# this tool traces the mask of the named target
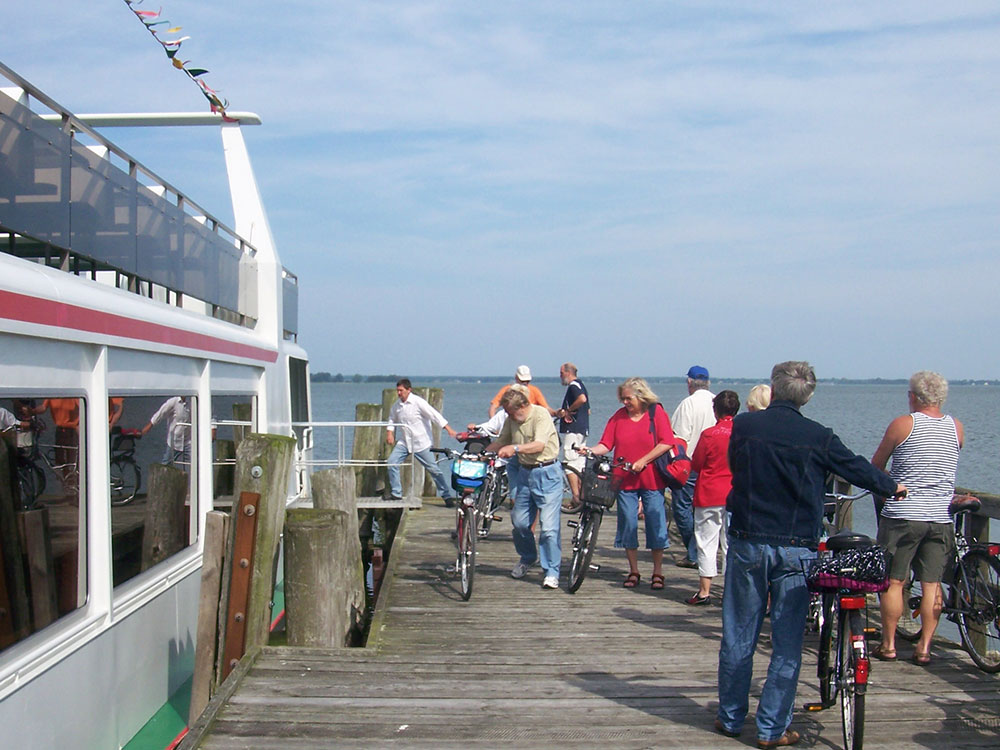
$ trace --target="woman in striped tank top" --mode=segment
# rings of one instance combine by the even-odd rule
[[[907,496],[899,500],[890,499],[882,505],[877,539],[892,555],[889,589],[881,596],[882,642],[873,655],[883,660],[896,660],[895,641],[896,626],[903,611],[903,587],[912,566],[919,576],[923,593],[920,608],[922,629],[912,657],[915,664],[926,665],[930,661],[929,650],[942,608],[941,579],[954,543],[954,528],[948,509],[953,496],[958,458],[964,437],[963,424],[940,410],[947,396],[948,382],[938,373],[923,370],[910,377],[908,396],[910,413],[892,420],[872,459],[874,465],[884,470],[890,457],[892,461],[888,474],[909,489]]]

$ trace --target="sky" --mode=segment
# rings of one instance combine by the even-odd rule
[[[691,364],[705,365],[715,377],[766,377],[777,360],[807,359],[821,377],[902,377],[929,368],[955,379],[1000,378],[1000,353],[994,330],[1000,315],[1000,10],[995,2],[587,2],[507,2],[247,0],[235,4],[185,0],[146,0],[189,37],[178,56],[210,71],[205,80],[237,110],[258,112],[264,125],[244,132],[282,262],[300,277],[300,336],[315,372],[482,375],[510,374],[519,363],[555,377],[560,363],[573,360],[583,375],[683,375]],[[0,60],[72,111],[206,111],[207,103],[120,0],[6,2]],[[219,136],[214,128],[108,131],[107,136],[228,224],[232,219]]]

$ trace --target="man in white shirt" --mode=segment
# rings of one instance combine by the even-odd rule
[[[191,459],[191,413],[186,396],[174,396],[164,402],[141,431],[144,436],[157,424],[165,418],[167,419],[167,428],[166,447],[162,462],[167,465],[178,463],[185,465],[190,465]]]
[[[387,428],[386,441],[388,445],[394,446],[388,460],[388,472],[392,499],[403,499],[399,468],[406,456],[411,453],[426,468],[446,505],[452,507],[456,494],[435,461],[430,449],[433,444],[431,429],[433,423],[445,429],[453,439],[458,434],[451,428],[443,415],[435,409],[424,399],[412,393],[412,385],[410,379],[402,378],[396,384],[398,399],[390,409],[389,420],[393,424]],[[401,427],[401,438],[397,441],[395,433],[397,426]]]
[[[709,390],[710,381],[707,369],[701,366],[692,366],[687,373],[688,396],[680,402],[671,419],[671,425],[675,435],[687,442],[687,456],[692,456],[699,438],[704,430],[717,424],[713,407],[714,394]],[[687,555],[678,560],[677,566],[687,568],[697,568],[697,547],[694,535],[693,495],[697,474],[692,472],[686,484],[680,490],[672,490],[672,512],[678,531],[687,550]]]

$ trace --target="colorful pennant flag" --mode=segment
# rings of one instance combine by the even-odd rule
[[[158,31],[155,27],[166,25],[170,27],[165,30],[159,30],[167,34],[178,34],[183,28],[179,26],[171,26],[169,21],[162,18],[162,7],[157,11],[141,10],[136,7],[142,4],[143,0],[123,0],[161,46],[174,67],[183,71],[196,84],[210,104],[211,110],[222,114],[223,118],[227,120],[225,111],[229,104],[227,100],[219,96],[218,92],[210,88],[200,77],[208,73],[208,69],[200,68],[188,68],[189,61],[182,61],[177,55],[183,42],[191,38],[188,36],[167,40],[160,39]]]

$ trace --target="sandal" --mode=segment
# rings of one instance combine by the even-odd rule
[[[872,649],[871,654],[872,657],[881,661],[897,661],[897,654],[895,650],[884,650],[882,644],[878,644]]]
[[[628,588],[635,588],[638,584],[640,580],[640,574],[636,572],[630,572],[623,583],[623,587]]]
[[[919,666],[927,666],[930,664],[931,660],[929,653],[922,653],[915,650],[912,655],[912,659],[913,663]]]
[[[651,581],[650,588],[653,590],[662,590],[664,587],[665,580],[663,575],[659,574],[653,574],[651,577]]]

